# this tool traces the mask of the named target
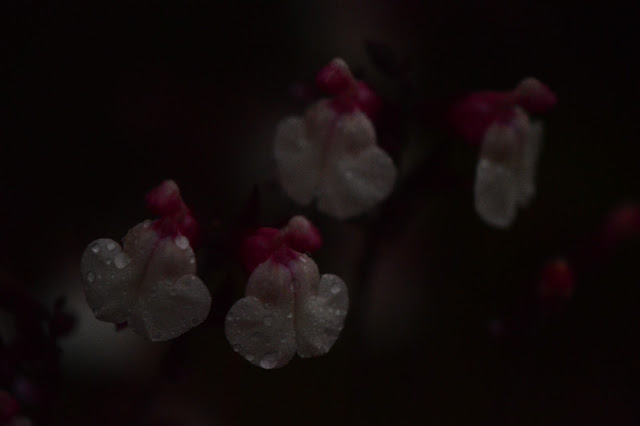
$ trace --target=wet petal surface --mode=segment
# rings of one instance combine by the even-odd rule
[[[155,282],[145,297],[140,297],[133,310],[130,320],[130,325],[135,332],[152,341],[166,341],[182,335],[190,329],[202,323],[208,315],[211,303],[211,299],[208,289],[200,279],[193,275],[185,275],[175,281],[163,280]]]
[[[268,260],[257,267],[251,275],[247,289],[246,296],[234,304],[227,315],[225,322],[225,334],[233,349],[250,362],[265,369],[269,369],[281,367],[287,364],[295,353],[296,349],[294,325],[294,302],[291,272],[284,266]]]
[[[89,244],[82,257],[81,264],[82,279],[88,303],[98,319],[105,321],[119,323],[127,320],[133,301],[133,296],[131,290],[131,283],[140,277],[141,271],[136,265],[131,265],[131,258],[124,252],[119,244],[110,239],[99,239]]]

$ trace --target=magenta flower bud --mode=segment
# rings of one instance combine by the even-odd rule
[[[533,77],[529,77],[520,82],[513,92],[515,102],[530,113],[535,114],[540,114],[548,112],[556,106],[557,102],[557,98],[554,92],[550,88]]]
[[[84,287],[89,305],[98,319],[119,324],[126,322],[138,334],[152,341],[162,341],[175,338],[203,322],[209,314],[211,299],[208,289],[195,274],[196,270],[195,256],[188,237],[182,231],[193,232],[194,222],[179,195],[179,189],[174,182],[168,181],[149,193],[147,200],[152,207],[166,215],[154,221],[146,221],[131,228],[124,238],[122,246],[111,239],[99,239],[89,244],[82,257],[81,268]]]
[[[474,146],[481,145],[485,132],[494,120],[497,112],[501,109],[512,106],[510,93],[504,93],[487,91],[483,91],[470,94],[458,102],[454,104],[450,111],[450,120],[456,133],[468,143]]]
[[[267,260],[277,248],[278,244],[278,236],[281,234],[279,230],[272,228],[259,228],[255,234],[246,238],[243,243],[241,250],[242,261],[244,266],[247,271],[251,272],[260,264]]]
[[[382,107],[382,101],[378,95],[362,81],[357,81],[356,103],[360,110],[362,110],[370,119],[375,121],[377,119]]]
[[[296,216],[291,219],[287,225],[282,231],[282,239],[284,243],[293,249],[300,252],[312,253],[321,248],[323,241],[319,231],[305,216]]]
[[[315,261],[288,245],[299,247],[318,248],[321,242],[319,233],[306,218],[298,216],[291,219],[288,225],[276,234],[272,228],[261,228],[246,247],[254,252],[248,254],[254,261],[261,256],[268,254],[267,258],[256,266],[249,278],[244,298],[235,303],[228,313],[225,322],[225,333],[232,348],[250,362],[265,369],[279,368],[287,364],[297,352],[302,358],[323,355],[330,350],[342,329],[349,302],[347,289],[343,281],[335,275],[327,274],[320,276]]]
[[[353,88],[355,81],[345,61],[339,58],[336,58],[318,72],[316,76],[316,84],[318,88],[332,95],[338,95]]]
[[[277,251],[283,247],[287,247],[298,252],[304,252],[311,253],[319,249],[322,244],[322,238],[318,230],[308,219],[303,216],[294,216],[282,230],[278,230],[273,228],[261,228],[257,230],[255,234],[245,239],[242,248],[242,257],[243,263],[248,272],[252,272],[257,266],[265,261]]]
[[[152,214],[163,217],[174,215],[187,209],[180,195],[179,189],[176,183],[171,180],[167,180],[150,191],[146,195],[146,201],[147,207]]]
[[[492,91],[482,91],[471,93],[455,103],[449,111],[449,118],[455,132],[467,142],[474,146],[481,144],[488,128],[496,119],[498,115],[505,111],[512,111],[517,105],[531,114],[538,114],[545,113],[554,108],[557,103],[557,96],[548,87],[532,76],[521,81],[514,90],[502,92]]]

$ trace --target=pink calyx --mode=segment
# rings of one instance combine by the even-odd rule
[[[472,93],[455,102],[449,111],[449,119],[454,131],[466,141],[475,146],[480,144],[488,127],[497,120],[507,120],[517,106],[524,108],[527,112],[535,114],[546,113],[557,105],[557,97],[549,88],[538,80],[530,77],[522,80],[514,90],[501,92],[495,91],[481,91]]]
[[[488,127],[494,122],[498,113],[514,109],[514,99],[510,93],[506,93],[490,91],[482,91],[480,92],[472,93],[455,103],[451,109],[449,115],[453,128],[463,139],[474,146],[480,144]]]
[[[318,72],[316,76],[316,84],[318,88],[334,96],[331,103],[331,107],[339,114],[350,113],[357,110],[362,110],[370,119],[375,119],[381,107],[381,101],[377,94],[363,82],[355,79],[352,75],[347,65],[342,59],[336,58]]]
[[[557,103],[557,98],[554,92],[547,86],[535,78],[529,77],[520,82],[516,88],[512,92],[515,102],[530,113],[535,114],[539,114],[547,112],[554,108]]]
[[[146,198],[146,204],[148,209],[154,214],[161,217],[152,222],[152,228],[158,233],[161,238],[174,237],[181,235],[185,236],[193,247],[197,244],[200,234],[199,224],[191,212],[182,199],[178,185],[172,180],[167,180],[147,193]]]
[[[302,216],[294,216],[287,225],[280,230],[266,227],[260,228],[252,235],[246,238],[242,247],[242,261],[247,271],[252,272],[256,267],[270,258],[279,263],[286,265],[292,260],[298,258],[302,252],[310,253],[319,249],[322,244],[322,238],[318,230],[309,220]]]

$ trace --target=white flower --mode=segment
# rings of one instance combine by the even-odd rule
[[[125,236],[122,247],[111,239],[99,239],[89,244],[82,257],[81,264],[82,279],[88,303],[97,319],[118,324],[126,322],[138,334],[152,341],[165,341],[179,336],[204,321],[210,311],[211,299],[208,289],[196,275],[195,257],[188,238],[181,232],[194,230],[194,222],[179,196],[179,191],[174,182],[168,180],[151,193],[150,207],[172,205],[166,216],[155,221],[146,221],[135,226]]]
[[[225,333],[233,349],[252,363],[266,369],[278,368],[287,364],[297,352],[302,358],[323,355],[329,351],[343,327],[349,304],[348,292],[344,282],[337,276],[329,274],[319,275],[317,266],[311,258],[292,249],[287,243],[290,237],[294,245],[302,241],[316,239],[315,230],[305,218],[295,217],[278,235],[274,234],[274,252],[254,269],[249,278],[244,297],[234,304],[226,316]],[[253,250],[259,245],[254,241],[253,247],[248,250]],[[267,238],[264,232],[258,239]],[[264,239],[265,247],[271,245]]]
[[[335,60],[329,65],[336,70],[331,76],[340,75],[340,92],[335,98],[320,100],[309,107],[303,117],[290,117],[283,120],[278,126],[275,138],[275,156],[280,182],[286,193],[297,202],[304,205],[317,198],[319,210],[337,218],[343,219],[363,213],[387,197],[393,188],[397,172],[392,160],[377,144],[374,126],[363,110],[362,97],[357,94],[368,89],[351,77],[343,61]]]
[[[526,207],[535,194],[535,173],[542,142],[543,127],[540,122],[531,122],[526,112],[521,108],[516,106],[504,117],[495,120],[488,128],[483,137],[479,161],[477,165],[474,192],[474,203],[477,214],[489,224],[498,228],[508,228],[514,221],[518,207]]]

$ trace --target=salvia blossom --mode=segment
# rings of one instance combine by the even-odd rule
[[[125,322],[138,334],[152,341],[163,341],[175,338],[203,322],[210,310],[211,298],[208,289],[196,275],[196,262],[191,243],[197,234],[197,223],[181,198],[178,186],[172,181],[165,181],[147,195],[148,209],[161,217],[155,221],[148,220],[133,227],[124,238],[122,247],[114,240],[103,238],[90,243],[82,257],[81,268],[84,287],[89,305],[98,319],[118,324]]]
[[[518,207],[526,207],[535,194],[535,173],[542,142],[543,130],[542,122],[531,121],[528,113],[536,114],[545,112],[553,108],[557,101],[554,93],[546,86],[534,78],[526,78],[511,92],[477,92],[466,97],[451,110],[454,127],[464,139],[473,144],[480,144],[480,155],[476,170],[474,193],[474,203],[477,214],[487,223],[498,228],[509,228],[515,219]]]
[[[244,297],[233,305],[227,315],[225,323],[225,333],[234,350],[252,363],[265,369],[279,368],[287,364],[297,352],[303,358],[322,355],[328,352],[338,337],[348,310],[348,292],[344,282],[337,276],[329,274],[319,275],[318,268],[314,261],[300,251],[315,251],[322,243],[318,230],[303,216],[296,216],[281,230],[262,228],[253,236],[247,239],[243,248],[244,263],[252,272],[249,278]]]
[[[387,197],[393,188],[397,172],[392,160],[377,144],[375,129],[369,117],[375,115],[379,108],[379,100],[372,90],[362,82],[353,78],[345,62],[340,59],[335,59],[319,73],[315,81],[322,89],[333,95],[333,98],[319,100],[310,106],[303,117],[287,117],[278,126],[275,138],[275,156],[280,182],[286,193],[296,202],[305,205],[317,197],[319,210],[342,220],[363,213]]]

